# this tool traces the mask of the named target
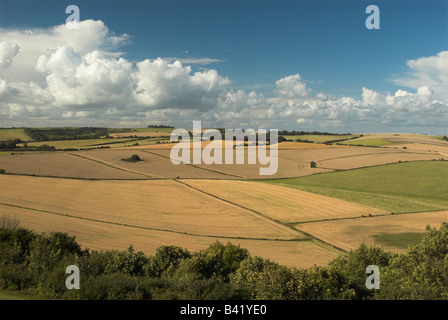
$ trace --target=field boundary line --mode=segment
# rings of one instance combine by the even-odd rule
[[[245,177],[233,174],[226,173],[221,171],[210,169],[197,166],[193,164],[185,164],[201,170],[209,171],[214,173],[223,174],[221,175],[231,176],[243,179],[247,178]],[[147,153],[161,157],[168,159],[170,159],[170,157],[149,151],[143,150],[140,151]]]
[[[68,153],[69,155],[78,157],[95,162],[99,163],[101,164],[115,169],[124,171],[132,173],[149,177],[162,178],[164,177],[162,177],[154,175],[135,170],[128,169],[114,164],[103,161],[100,160],[95,158],[73,153]]]
[[[385,166],[399,164],[419,162],[435,162],[433,161],[439,162],[437,161],[444,162],[448,160],[404,160],[406,161],[397,162],[393,162],[381,164],[377,164],[353,168],[343,169],[339,169],[323,167],[316,167],[322,169],[331,170],[328,172],[318,172],[310,174],[305,176],[287,177],[270,178],[256,179],[252,178],[250,179],[245,179],[245,181],[255,181],[267,183],[262,180],[270,181],[268,180],[278,180],[297,179],[310,176],[325,174],[329,174],[338,172],[342,172],[349,171],[365,169],[369,168]]]
[[[382,152],[372,152],[360,154],[345,156],[333,157],[335,158],[330,158],[319,160],[316,162],[320,162],[332,160],[345,158],[349,158],[360,157],[370,155],[374,155],[395,154],[423,154],[425,155],[429,153],[425,151],[420,152],[414,151],[405,152],[400,149],[396,149],[394,150],[390,150]],[[414,160],[417,161],[428,161],[426,160]],[[366,148],[370,148],[372,147],[368,147]],[[383,148],[383,149],[387,149],[386,148]],[[387,148],[388,149],[390,149],[391,148]]]
[[[159,228],[148,227],[133,225],[117,222],[95,219],[57,212],[40,209],[5,203],[0,202],[0,205],[28,210],[33,211],[46,213],[68,218],[90,221],[94,222],[114,225],[124,227],[146,230],[164,232],[179,234],[190,236],[200,237],[219,238],[227,239],[244,240],[267,241],[283,241],[287,242],[298,241],[308,241],[311,239],[297,239],[295,238],[291,239],[271,238],[273,239],[267,238],[245,237],[230,236],[199,234],[192,233]]]
[[[163,180],[170,180],[170,178],[158,177],[153,177],[145,179],[143,177],[142,179],[132,178],[121,179],[117,178],[98,178],[76,177],[58,176],[40,175],[36,174],[18,173],[13,173],[7,172],[2,175],[21,176],[31,177],[42,178],[50,178],[59,179],[76,180],[97,181],[142,181]]]
[[[365,219],[369,218],[369,219],[381,217],[387,217],[401,215],[423,214],[430,213],[434,213],[441,212],[439,213],[447,212],[448,208],[444,210],[431,210],[412,212],[391,213],[380,214],[369,216],[352,217],[338,218],[327,219],[310,221],[292,222],[287,224],[294,225],[299,225],[313,223],[320,223],[332,221],[346,220]]]
[[[369,218],[379,217],[390,216],[401,214],[411,214],[409,213],[393,213],[393,214],[389,212],[390,213],[372,215],[370,216],[365,216],[347,217],[333,218],[317,220],[304,221],[294,222],[290,222],[287,224],[294,225],[298,225],[314,223],[319,223],[331,221],[348,220],[362,219]]]
[[[302,239],[305,240],[312,240],[317,241],[334,248],[346,252],[343,249],[333,245],[314,236],[293,227],[280,221],[270,217],[258,211],[244,206],[233,202],[202,190],[198,188],[192,186],[182,181],[176,179],[172,179],[175,181],[199,192],[207,195],[214,198],[230,204],[240,208],[244,209],[257,215],[262,218],[267,219],[277,224],[287,228],[299,234],[302,234],[308,237],[310,239]]]

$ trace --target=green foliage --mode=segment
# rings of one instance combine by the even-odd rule
[[[5,174],[6,172],[6,170],[4,169],[0,169],[0,174]]]
[[[173,126],[165,125],[149,125],[146,127],[151,128],[174,128]]]
[[[121,159],[124,161],[133,162],[143,161],[142,160],[137,154],[133,154],[130,158],[125,159]]]
[[[278,132],[278,135],[290,135],[294,136],[299,135],[324,135],[335,136],[339,136],[352,135],[349,133],[341,133],[343,134],[326,132],[310,131],[312,132],[304,131],[298,131],[294,130],[292,131],[282,130]]]
[[[67,266],[76,264],[74,256],[65,255],[56,262],[44,273],[44,277],[35,277],[42,274],[33,273],[34,278],[41,279],[36,287],[37,288],[37,292],[43,296],[53,299],[58,299],[71,297],[76,291],[67,290],[65,283],[66,279],[69,275],[65,273]]]
[[[193,253],[176,246],[161,246],[153,256],[147,257],[141,252],[135,252],[131,245],[127,250],[95,251],[82,250],[74,238],[64,233],[37,234],[23,228],[0,228],[0,289],[21,290],[54,299],[88,299],[92,300],[153,299],[213,300],[218,299],[232,300],[241,299],[288,299],[293,300],[348,299],[448,299],[448,223],[443,223],[439,230],[428,227],[420,243],[411,245],[406,253],[396,254],[363,245],[334,259],[328,266],[303,269],[290,268],[260,257],[251,257],[247,250],[231,244],[214,243],[204,250]],[[81,285],[80,290],[67,290],[65,286],[67,276],[65,272],[67,265],[76,265],[80,267]],[[377,265],[380,270],[380,290],[369,290],[364,286],[368,275],[364,272],[368,265]]]
[[[220,275],[224,277],[228,277],[230,273],[231,273],[238,269],[241,262],[249,256],[248,250],[232,244],[230,242],[224,245],[217,241],[205,250],[193,254],[189,261],[191,267],[204,277],[210,277],[214,275]]]
[[[19,139],[16,139],[12,140],[0,141],[0,150],[12,150],[16,149],[16,145],[19,143],[21,143],[21,140]]]
[[[247,294],[249,299],[290,300],[311,300],[334,299],[352,299],[356,297],[355,289],[351,288],[349,281],[340,273],[332,268],[316,267],[303,270],[298,270],[293,268],[289,268],[259,257],[245,259],[241,266],[231,277],[231,282],[235,287],[240,289]]]
[[[357,288],[353,288],[348,278],[342,273],[332,268],[324,267],[311,267],[313,268],[302,270],[296,270],[295,277],[297,285],[297,299],[308,300],[351,300],[359,298],[359,294],[357,292]]]
[[[42,274],[51,272],[55,265],[64,258],[71,256],[80,255],[83,253],[79,244],[75,240],[75,236],[71,237],[66,234],[67,233],[53,232],[47,236],[44,234],[33,239],[30,244],[28,258],[29,266],[33,273]]]
[[[84,127],[80,128],[29,128],[25,129],[25,134],[31,137],[35,141],[75,140],[90,139],[95,139],[108,136],[108,128]]]
[[[13,264],[22,263],[26,261],[26,257],[29,255],[31,242],[38,236],[26,228],[18,227],[20,228],[0,228],[0,265],[5,264]]]
[[[157,250],[154,256],[149,258],[149,262],[147,266],[147,275],[151,277],[161,277],[164,272],[169,272],[174,270],[178,267],[179,263],[183,260],[192,257],[189,251],[176,246],[160,246]]]
[[[145,290],[141,290],[139,284],[141,282],[139,278],[126,274],[112,273],[114,274],[105,274],[95,277],[89,277],[85,279],[82,286],[80,286],[79,293],[79,298],[85,300],[133,300],[150,299],[150,294]]]
[[[312,161],[310,163],[310,168],[316,168],[317,166],[316,162]]]
[[[244,297],[239,290],[233,287],[226,278],[216,273],[208,277],[205,277],[195,269],[195,267],[191,262],[191,258],[186,259],[181,261],[177,269],[170,275],[165,277],[165,289],[159,291],[155,298],[158,299],[171,299],[194,300],[214,300],[218,299],[223,300],[243,299]]]
[[[115,250],[108,260],[105,269],[105,273],[121,273],[126,275],[135,276],[142,276],[144,273],[144,266],[147,264],[148,260],[142,252],[134,252],[133,246],[129,246],[129,248],[125,251],[121,251]]]
[[[350,251],[351,252],[339,256],[330,263],[331,268],[338,272],[346,278],[349,282],[351,287],[355,289],[358,299],[364,299],[372,296],[374,292],[366,288],[365,283],[367,277],[366,268],[370,265],[377,265],[381,270],[389,265],[391,260],[394,255],[379,248],[369,248],[363,244],[358,249]]]
[[[9,264],[5,265],[0,265],[0,289],[25,290],[31,287],[35,287],[38,283],[38,282],[34,274],[30,272],[30,271],[26,264]]]
[[[106,272],[106,268],[109,262],[113,259],[112,257],[115,253],[115,251],[107,251],[103,252],[93,251],[88,254],[85,254],[77,258],[77,264],[82,274],[87,274],[94,277],[104,274]]]
[[[426,300],[433,299],[448,299],[448,223],[444,222],[439,229],[427,227],[425,234],[421,242],[410,246],[405,254],[399,255],[392,260],[389,267],[381,275],[381,290],[376,296],[377,299],[422,299]]]
[[[36,151],[54,151],[56,150],[54,146],[50,146],[46,144],[43,144],[43,145],[31,148],[34,149]],[[29,146],[28,148],[30,148]]]
[[[57,149],[53,146],[49,146],[51,145],[44,144],[37,146],[28,146],[28,144],[24,142],[24,146],[18,149],[21,151],[54,151]]]
[[[285,266],[281,266],[276,263],[257,257],[249,257],[242,262],[240,267],[231,277],[231,282],[235,287],[240,289],[248,295],[250,299],[294,299],[296,296],[293,283],[292,271]]]
[[[1,251],[0,260],[0,266],[3,265],[13,265],[21,263],[24,261],[23,256],[23,251],[19,243],[14,242],[10,244],[6,243],[0,243],[0,253]]]

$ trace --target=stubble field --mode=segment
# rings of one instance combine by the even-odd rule
[[[409,235],[423,235],[427,225],[438,228],[442,222],[448,221],[448,211],[436,211],[434,212],[427,212],[404,214],[399,214],[372,218],[366,217],[358,219],[329,221],[304,224],[296,224],[296,228],[345,250],[353,250],[359,247],[363,243],[369,246],[380,247],[397,252],[404,252],[413,239]],[[400,240],[407,236],[408,243],[401,245]]]
[[[75,235],[81,244],[92,249],[125,249],[131,244],[138,250],[152,255],[160,245],[177,245],[194,251],[203,249],[216,240],[238,244],[248,249],[252,255],[258,255],[286,265],[306,268],[315,264],[324,265],[344,251],[353,249],[362,243],[399,252],[422,234],[427,223],[434,226],[447,219],[448,166],[446,161],[432,161],[443,158],[448,149],[448,143],[427,136],[415,135],[377,134],[355,139],[349,142],[371,144],[373,138],[388,142],[381,147],[330,145],[314,143],[285,142],[278,144],[278,172],[272,176],[259,176],[260,165],[247,165],[248,147],[244,151],[246,164],[187,164],[174,165],[169,158],[173,143],[134,146],[125,148],[119,143],[108,149],[73,151],[39,152],[5,152],[0,155],[0,168],[7,172],[0,176],[0,214],[18,218],[22,225],[40,232],[60,231]],[[135,153],[143,160],[135,162],[122,161]],[[138,130],[132,133],[145,136],[155,130]],[[310,168],[310,161],[316,162],[317,168]]]

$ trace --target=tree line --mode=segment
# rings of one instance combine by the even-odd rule
[[[70,128],[66,127],[64,128],[29,128],[25,129],[25,133],[35,141],[49,141],[66,140],[97,139],[103,137],[109,137],[109,129],[105,128],[93,127],[88,127]]]
[[[38,146],[29,146],[27,145],[27,141],[22,141],[19,139],[13,139],[15,140],[10,140],[0,141],[0,150],[11,151],[17,150],[18,151],[54,151],[57,149],[53,146],[50,146],[46,144],[45,144]],[[23,146],[17,146],[18,144],[22,144],[23,142]]]
[[[54,299],[87,299],[91,300],[122,299],[175,299],[188,300],[193,299],[210,300],[267,299],[306,300],[339,299],[359,300],[368,299],[448,299],[448,223],[443,223],[438,230],[428,226],[421,242],[410,246],[406,253],[398,254],[362,245],[355,250],[342,254],[325,266],[315,266],[305,269],[287,267],[267,259],[250,255],[247,250],[231,243],[224,244],[217,241],[204,250],[194,252],[175,246],[160,246],[154,255],[148,256],[141,252],[136,252],[131,245],[127,250],[93,251],[81,248],[74,237],[62,232],[38,233],[12,223],[0,224],[0,289],[19,290],[23,292],[37,294]],[[69,276],[64,272],[69,264],[80,267],[80,290],[66,290],[65,279]],[[371,264],[380,268],[380,290],[370,290],[366,288],[366,268]]]
[[[286,130],[282,130],[277,133],[280,135],[295,135],[293,136],[300,135],[329,135],[334,136],[351,135],[351,133],[334,133],[328,132],[310,131],[295,131],[297,130],[290,131]]]
[[[14,150],[17,148],[17,144],[20,144],[22,141],[19,139],[10,140],[12,139],[8,140],[6,140],[0,141],[0,150]]]

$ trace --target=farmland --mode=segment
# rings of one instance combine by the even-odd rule
[[[419,161],[417,162],[399,163],[382,166],[337,172],[292,179],[270,180],[265,182],[285,186],[333,197],[397,213],[436,210],[442,210],[448,208],[448,200],[446,196],[448,189],[448,161]]]
[[[197,180],[185,181],[185,183],[205,192],[211,193],[217,197],[236,203],[240,205],[254,210],[277,221],[284,223],[288,223],[341,218],[355,217],[359,217],[370,214],[377,215],[386,214],[387,212],[382,210],[355,204],[337,199],[310,193],[285,187],[266,184],[258,184],[254,182],[235,181]]]
[[[9,190],[3,191],[0,197],[0,203],[7,205],[17,205],[21,207],[86,219],[132,225],[137,227],[198,235],[241,237],[267,239],[281,239],[288,240],[298,238],[305,238],[300,234],[279,224],[275,224],[263,217],[228,203],[224,203],[177,182],[170,180],[142,181],[95,181],[69,180],[46,178],[24,177],[1,175],[1,185],[15,185]],[[186,203],[180,207],[176,203]]]
[[[305,134],[307,135],[283,135],[284,138],[288,140],[292,140],[294,141],[298,139],[311,141],[314,143],[325,143],[336,140],[343,140],[352,139],[360,137],[360,135],[349,134],[345,135],[311,135]]]
[[[325,265],[343,251],[351,250],[363,243],[398,252],[421,237],[427,223],[434,226],[447,219],[448,162],[439,160],[448,156],[448,142],[423,135],[395,134],[371,134],[343,136],[297,136],[315,143],[283,142],[278,144],[278,171],[272,176],[260,176],[259,169],[263,165],[246,163],[250,147],[237,146],[233,151],[234,164],[224,164],[224,150],[222,164],[173,164],[169,156],[174,143],[165,143],[172,128],[111,129],[109,137],[71,140],[32,141],[24,136],[24,129],[0,129],[0,137],[7,139],[23,138],[30,147],[45,144],[68,151],[1,151],[0,168],[6,171],[0,177],[0,213],[19,218],[22,225],[40,232],[60,231],[75,235],[82,245],[96,250],[125,249],[131,244],[138,250],[151,254],[162,244],[178,245],[198,252],[217,240],[241,245],[254,254],[290,266],[305,268],[315,265]],[[235,164],[235,150],[244,150],[245,164]],[[341,138],[354,138],[338,145],[321,143]],[[142,160],[135,162],[122,161],[136,154]],[[316,163],[315,169],[309,165],[312,161]],[[209,142],[201,142],[203,149]]]
[[[317,264],[324,264],[336,257],[339,251],[333,249],[331,250],[313,241],[279,241],[244,238],[219,237],[202,235],[194,235],[182,233],[177,233],[114,223],[107,223],[57,215],[46,212],[8,206],[0,205],[3,213],[19,217],[22,226],[31,226],[38,232],[48,232],[52,230],[58,230],[76,236],[78,241],[84,246],[93,250],[127,249],[131,243],[135,249],[152,255],[157,248],[163,245],[174,245],[196,251],[204,249],[217,240],[223,243],[230,241],[235,244],[239,244],[255,255],[269,258],[285,265],[307,267]]]
[[[20,129],[13,128],[9,129],[0,129],[0,141],[3,140],[9,140],[20,139],[26,141],[31,140],[31,138],[25,133],[25,129]]]
[[[444,221],[448,220],[448,211],[443,211],[427,212],[404,214],[398,214],[371,218],[367,217],[358,219],[344,220],[338,220],[305,224],[297,224],[296,228],[345,250],[353,250],[363,243],[370,246],[380,247],[397,252],[404,252],[409,245],[420,239],[425,230],[425,226],[438,227]]]
[[[388,145],[392,143],[388,141],[380,138],[377,139],[366,139],[362,140],[358,139],[355,141],[344,141],[340,143],[342,144],[349,145],[353,145],[372,146],[379,146]]]

